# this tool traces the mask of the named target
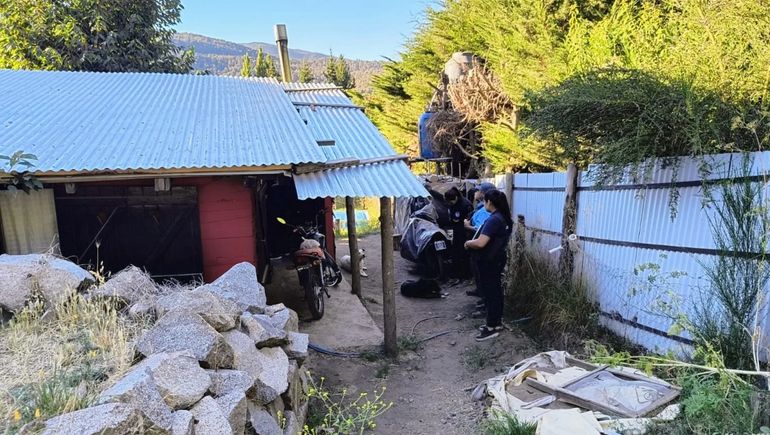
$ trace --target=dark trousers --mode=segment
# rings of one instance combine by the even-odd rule
[[[465,228],[461,226],[453,226],[453,239],[451,248],[452,268],[452,274],[453,278],[461,279],[465,279],[470,275],[469,270],[470,263],[467,251],[463,245],[467,241],[467,237]]]
[[[481,261],[478,263],[479,269],[481,293],[486,305],[487,315],[486,325],[492,327],[501,326],[502,317],[503,311],[504,297],[502,285],[502,275],[505,263],[504,259],[496,259],[491,262],[485,262]]]

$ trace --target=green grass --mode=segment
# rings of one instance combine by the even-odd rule
[[[375,377],[379,379],[386,379],[388,376],[390,372],[390,366],[389,362],[385,361],[384,363],[379,366],[375,373]]]
[[[399,351],[416,351],[420,348],[421,344],[420,340],[417,336],[413,334],[398,337],[398,345]]]
[[[475,345],[463,353],[463,362],[468,369],[479,370],[488,366],[492,361],[492,356],[489,349],[486,349],[479,345]]]
[[[485,435],[534,435],[536,430],[536,424],[531,423],[521,422],[515,415],[500,413],[494,414],[482,424],[482,433]]]

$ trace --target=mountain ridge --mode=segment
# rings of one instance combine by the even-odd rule
[[[258,48],[262,48],[265,54],[269,54],[277,60],[278,51],[275,44],[260,42],[239,43],[188,32],[179,32],[174,37],[173,42],[179,47],[184,49],[191,48],[195,49],[196,59],[194,68],[198,70],[204,70],[217,75],[240,75],[243,56],[247,54],[253,58],[257,55]],[[294,79],[296,80],[300,63],[306,61],[310,67],[317,82],[324,82],[323,73],[329,55],[306,50],[290,48],[289,53]],[[356,88],[364,92],[370,91],[371,78],[382,70],[382,62],[366,60],[346,59],[352,74],[356,81]]]

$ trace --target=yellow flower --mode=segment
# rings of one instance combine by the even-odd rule
[[[36,408],[34,414],[35,418],[40,418],[41,414],[41,412],[39,408]]]
[[[14,421],[20,421],[22,417],[21,413],[17,408],[13,413],[13,417]]]

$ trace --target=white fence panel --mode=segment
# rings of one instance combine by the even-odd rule
[[[649,349],[661,352],[687,353],[689,336],[683,332],[678,336],[669,335],[673,322],[671,317],[663,314],[663,303],[692,319],[697,315],[696,307],[707,307],[710,294],[709,281],[704,277],[705,271],[717,258],[711,226],[715,212],[701,186],[703,177],[701,161],[682,158],[676,170],[671,166],[657,165],[651,170],[649,182],[643,187],[629,175],[622,183],[610,186],[596,186],[586,172],[581,174],[578,188],[576,232],[579,238],[579,248],[575,254],[574,278],[587,283],[603,314],[603,323],[612,330]],[[547,256],[547,250],[560,245],[566,173],[515,174],[512,209],[514,214],[525,218],[527,245]],[[741,176],[742,154],[723,154],[709,157],[708,161],[711,172],[705,178],[715,180]],[[752,175],[766,174],[770,169],[770,152],[752,153],[753,164]],[[770,303],[763,307],[765,335],[770,335]],[[672,220],[672,183],[676,183],[678,195],[675,205],[676,213]],[[709,190],[712,200],[719,201],[719,188]],[[558,255],[550,255],[552,262],[558,260]]]

